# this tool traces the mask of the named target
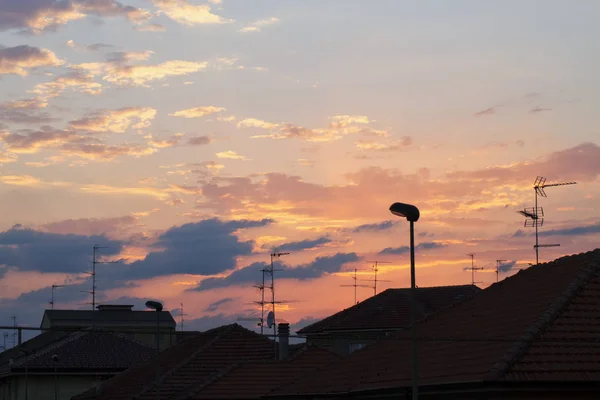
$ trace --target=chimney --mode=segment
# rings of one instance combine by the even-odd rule
[[[288,358],[289,348],[289,336],[290,330],[289,323],[278,323],[279,349],[279,360],[285,360]]]

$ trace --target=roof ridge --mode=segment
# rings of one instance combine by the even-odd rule
[[[234,370],[245,364],[249,363],[239,362],[237,363],[233,363],[224,368],[219,370],[212,375],[208,378],[201,382],[195,387],[192,383],[192,388],[188,391],[184,393],[180,393],[176,400],[186,400],[196,395],[201,391],[212,384],[216,382],[227,375]]]
[[[220,338],[222,334],[228,332],[233,329],[236,324],[226,325],[226,327],[214,337],[202,346],[200,347],[189,356],[160,376],[159,383],[162,383],[166,378],[171,376],[177,371],[193,359],[198,356],[198,354],[209,348],[211,346]],[[149,391],[153,388],[156,387],[155,382],[151,382],[142,389],[134,398],[138,398]],[[219,328],[214,328],[206,332],[214,331]],[[160,353],[159,355],[156,357],[160,357]]]
[[[517,362],[531,345],[534,339],[559,316],[564,309],[570,304],[573,299],[590,280],[600,273],[600,256],[596,254],[596,257],[588,262],[588,263],[569,285],[565,291],[555,299],[532,325],[526,329],[522,336],[510,346],[500,361],[494,364],[488,373],[489,378],[496,379],[500,379],[508,372],[509,368]],[[545,264],[555,263],[560,260],[567,258],[566,256]],[[582,255],[589,253],[583,253]]]
[[[51,351],[63,345],[74,341],[84,336],[89,332],[83,331],[75,331],[65,336],[63,336],[57,340],[52,342],[43,348],[38,351],[33,351],[31,355],[26,356],[22,356],[17,359],[19,364],[21,364],[21,360],[27,359],[27,364],[31,363],[36,359],[45,355]]]

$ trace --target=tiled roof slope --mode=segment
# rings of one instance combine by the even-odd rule
[[[153,349],[145,345],[117,334],[93,331],[81,331],[63,335],[58,340],[50,341],[45,345],[34,349],[30,346],[22,346],[33,352],[26,357],[20,353],[13,358],[14,364],[11,366],[7,364],[3,366],[0,374],[6,374],[12,371],[24,369],[26,364],[30,372],[45,370],[53,371],[55,367],[59,371],[63,371],[76,369],[80,372],[109,371],[120,371],[145,361],[153,355]],[[52,355],[57,355],[59,359],[56,363],[52,360]],[[43,334],[47,337],[52,336],[53,332]]]
[[[430,385],[459,382],[516,380],[521,381],[566,379],[579,381],[588,380],[600,381],[600,345],[598,341],[600,330],[600,249],[589,252],[560,258],[552,262],[533,266],[488,288],[473,298],[435,314],[418,324],[418,335],[421,340],[418,346],[420,385]],[[354,353],[281,392],[287,396],[295,394],[346,392],[397,387],[411,387],[411,352],[410,329],[395,333],[389,338]]]
[[[339,356],[327,350],[311,345],[305,345],[290,360],[275,362],[249,363],[234,368],[227,374],[211,384],[190,395],[186,400],[217,399],[257,399],[263,397],[277,388],[284,387],[301,379],[308,374],[339,359]]]
[[[351,330],[386,329],[398,329],[410,325],[410,289],[404,288],[400,289],[388,289],[360,303],[297,331],[300,335],[324,333],[332,331]],[[455,286],[425,287],[417,288],[418,318],[420,319],[442,308],[456,303],[471,297],[482,290],[474,285],[459,285]]]
[[[268,360],[274,358],[274,344],[268,338],[250,331],[236,324],[232,324],[206,332],[186,340],[163,351],[159,356],[161,373],[160,390],[160,397],[164,399],[187,398],[187,394],[194,393],[226,372],[238,363]],[[94,389],[73,397],[73,399],[118,400],[135,400],[156,399],[155,375],[156,359],[154,358],[143,365],[129,370],[103,383],[100,395]]]

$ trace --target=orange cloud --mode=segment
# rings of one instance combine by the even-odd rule
[[[259,20],[253,22],[241,29],[240,32],[247,33],[256,32],[260,32],[262,29],[264,27],[276,24],[280,22],[280,20],[279,19],[275,17],[271,17],[271,18]]]
[[[247,118],[238,122],[237,125],[238,128],[252,128],[273,129],[279,127],[279,124],[265,121],[259,119],[251,118]]]
[[[151,24],[136,27],[137,32],[138,31],[145,32],[162,32],[166,31],[166,29],[163,25],[155,23]]]
[[[35,187],[56,186],[63,187],[71,185],[65,182],[44,182],[39,179],[29,175],[0,175],[0,183],[8,185],[18,186]]]
[[[207,5],[195,5],[191,4],[186,0],[153,0],[156,7],[163,13],[173,20],[181,24],[186,25],[213,24],[221,24],[233,22],[234,20],[224,18],[211,12],[211,7]]]
[[[217,158],[229,159],[233,159],[246,161],[249,160],[247,157],[237,154],[235,151],[227,150],[229,151],[225,151],[216,153]]]
[[[78,91],[94,95],[100,94],[102,91],[102,85],[99,83],[94,81],[94,76],[81,70],[77,70],[65,75],[60,76],[49,82],[40,83],[35,86],[32,92],[38,95],[45,101],[49,98],[53,98],[58,96],[67,89],[71,88]]]
[[[172,116],[188,118],[197,118],[205,116],[211,114],[221,112],[226,109],[222,107],[210,106],[203,106],[199,107],[181,110],[168,115]]]
[[[135,129],[141,129],[149,127],[156,114],[156,109],[149,107],[126,107],[115,110],[103,111],[99,113],[70,122],[69,124],[72,129],[83,130],[94,132],[124,132],[131,127]]]
[[[23,45],[12,47],[0,47],[0,74],[15,74],[27,77],[29,69],[44,67],[59,66],[65,63],[57,57],[52,51],[35,47]]]

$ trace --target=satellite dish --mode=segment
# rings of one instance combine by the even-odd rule
[[[275,322],[274,319],[274,315],[273,311],[271,311],[268,313],[267,320],[267,325],[269,328],[273,326]]]

